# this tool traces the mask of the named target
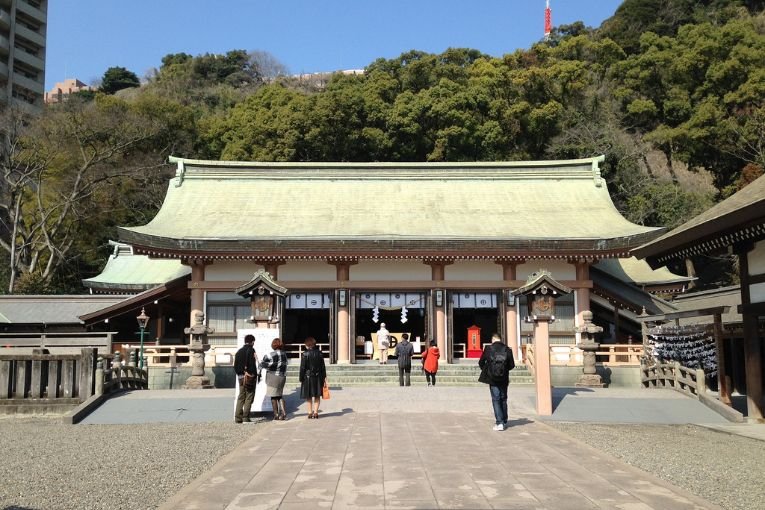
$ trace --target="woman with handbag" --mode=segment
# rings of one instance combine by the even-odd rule
[[[283,397],[283,390],[286,382],[287,358],[286,354],[282,351],[283,343],[279,338],[275,338],[271,344],[273,351],[269,354],[263,357],[260,366],[267,371],[266,376],[267,394],[271,399],[274,416],[274,420],[286,420],[286,412],[285,403]]]
[[[318,415],[320,402],[324,385],[326,381],[326,368],[322,354],[317,346],[316,340],[312,337],[308,337],[305,341],[305,349],[301,357],[301,362],[299,374],[299,378],[301,385],[301,397],[306,400],[309,408],[308,419],[318,419]]]

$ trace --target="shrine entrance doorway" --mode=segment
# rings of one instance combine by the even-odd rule
[[[402,333],[408,333],[415,350],[415,357],[419,357],[421,350],[425,349],[429,334],[426,292],[400,291],[361,291],[355,293],[352,320],[352,334],[354,349],[354,361],[361,362],[378,358],[376,342],[376,334],[382,323],[386,323],[386,329],[390,332],[391,338],[389,349],[390,356],[394,352],[396,343],[400,341]]]
[[[455,291],[449,293],[449,336],[450,342],[448,342],[450,360],[480,357],[480,352],[485,344],[491,343],[492,334],[502,332],[502,316],[499,309],[499,292],[483,292]],[[480,328],[480,340],[472,346],[468,340],[468,330],[474,327]]]
[[[332,331],[332,307],[331,292],[312,292],[304,293],[297,291],[286,296],[282,322],[282,330],[283,340],[288,357],[298,358],[302,350],[305,339],[310,336],[314,337],[325,357],[329,357],[331,352],[330,340],[333,336]]]

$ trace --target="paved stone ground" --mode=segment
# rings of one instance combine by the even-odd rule
[[[586,509],[606,508],[632,510],[713,508],[717,507],[619,461],[541,423],[524,418],[513,419],[508,430],[494,433],[485,413],[412,412],[396,413],[327,411],[317,420],[308,420],[303,416],[254,428],[261,430],[159,508],[169,509],[302,509],[306,508],[367,509],[421,508]]]
[[[251,426],[254,435],[160,507],[168,509],[368,508],[372,509],[403,508],[618,508],[628,510],[706,508],[717,507],[539,422],[534,415],[534,392],[532,387],[513,387],[510,392],[511,428],[502,432],[492,432],[493,416],[487,387],[333,388],[331,400],[323,402],[319,420],[306,420],[305,406],[292,389],[287,396],[290,419],[285,422],[262,422]],[[556,388],[554,420],[628,422],[644,416],[661,424],[696,422],[722,425],[724,420],[702,405],[671,391],[581,390]],[[176,391],[135,392],[110,401],[86,420],[90,423],[232,421],[234,392],[230,390]]]

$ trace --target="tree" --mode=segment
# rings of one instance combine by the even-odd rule
[[[100,92],[111,95],[120,90],[128,88],[139,87],[140,83],[139,79],[136,74],[123,67],[111,67],[105,72],[101,82]]]
[[[112,204],[100,197],[113,197],[114,185],[124,179],[140,178],[147,169],[143,160],[130,161],[130,155],[143,155],[151,151],[146,143],[162,131],[161,121],[147,117],[128,104],[111,96],[98,95],[94,102],[84,103],[73,98],[64,103],[48,109],[38,118],[29,118],[14,110],[4,116],[5,124],[0,130],[5,135],[0,166],[3,181],[0,190],[0,217],[2,224],[0,247],[8,256],[8,291],[13,292],[20,280],[37,283],[26,286],[29,291],[46,291],[73,254],[73,248],[93,217],[106,214]]]

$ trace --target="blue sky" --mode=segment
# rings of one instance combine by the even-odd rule
[[[54,0],[49,2],[46,65],[46,90],[65,78],[77,78],[89,84],[100,77],[111,66],[124,66],[142,77],[152,68],[160,66],[162,57],[169,53],[185,52],[194,55],[205,53],[224,53],[230,49],[265,50],[286,65],[291,73],[302,73],[363,68],[378,57],[391,58],[411,49],[438,53],[449,47],[469,47],[497,56],[529,46],[543,36],[545,0],[267,0]],[[599,26],[603,20],[613,15],[622,0],[551,0],[555,26],[580,20],[591,26]]]

